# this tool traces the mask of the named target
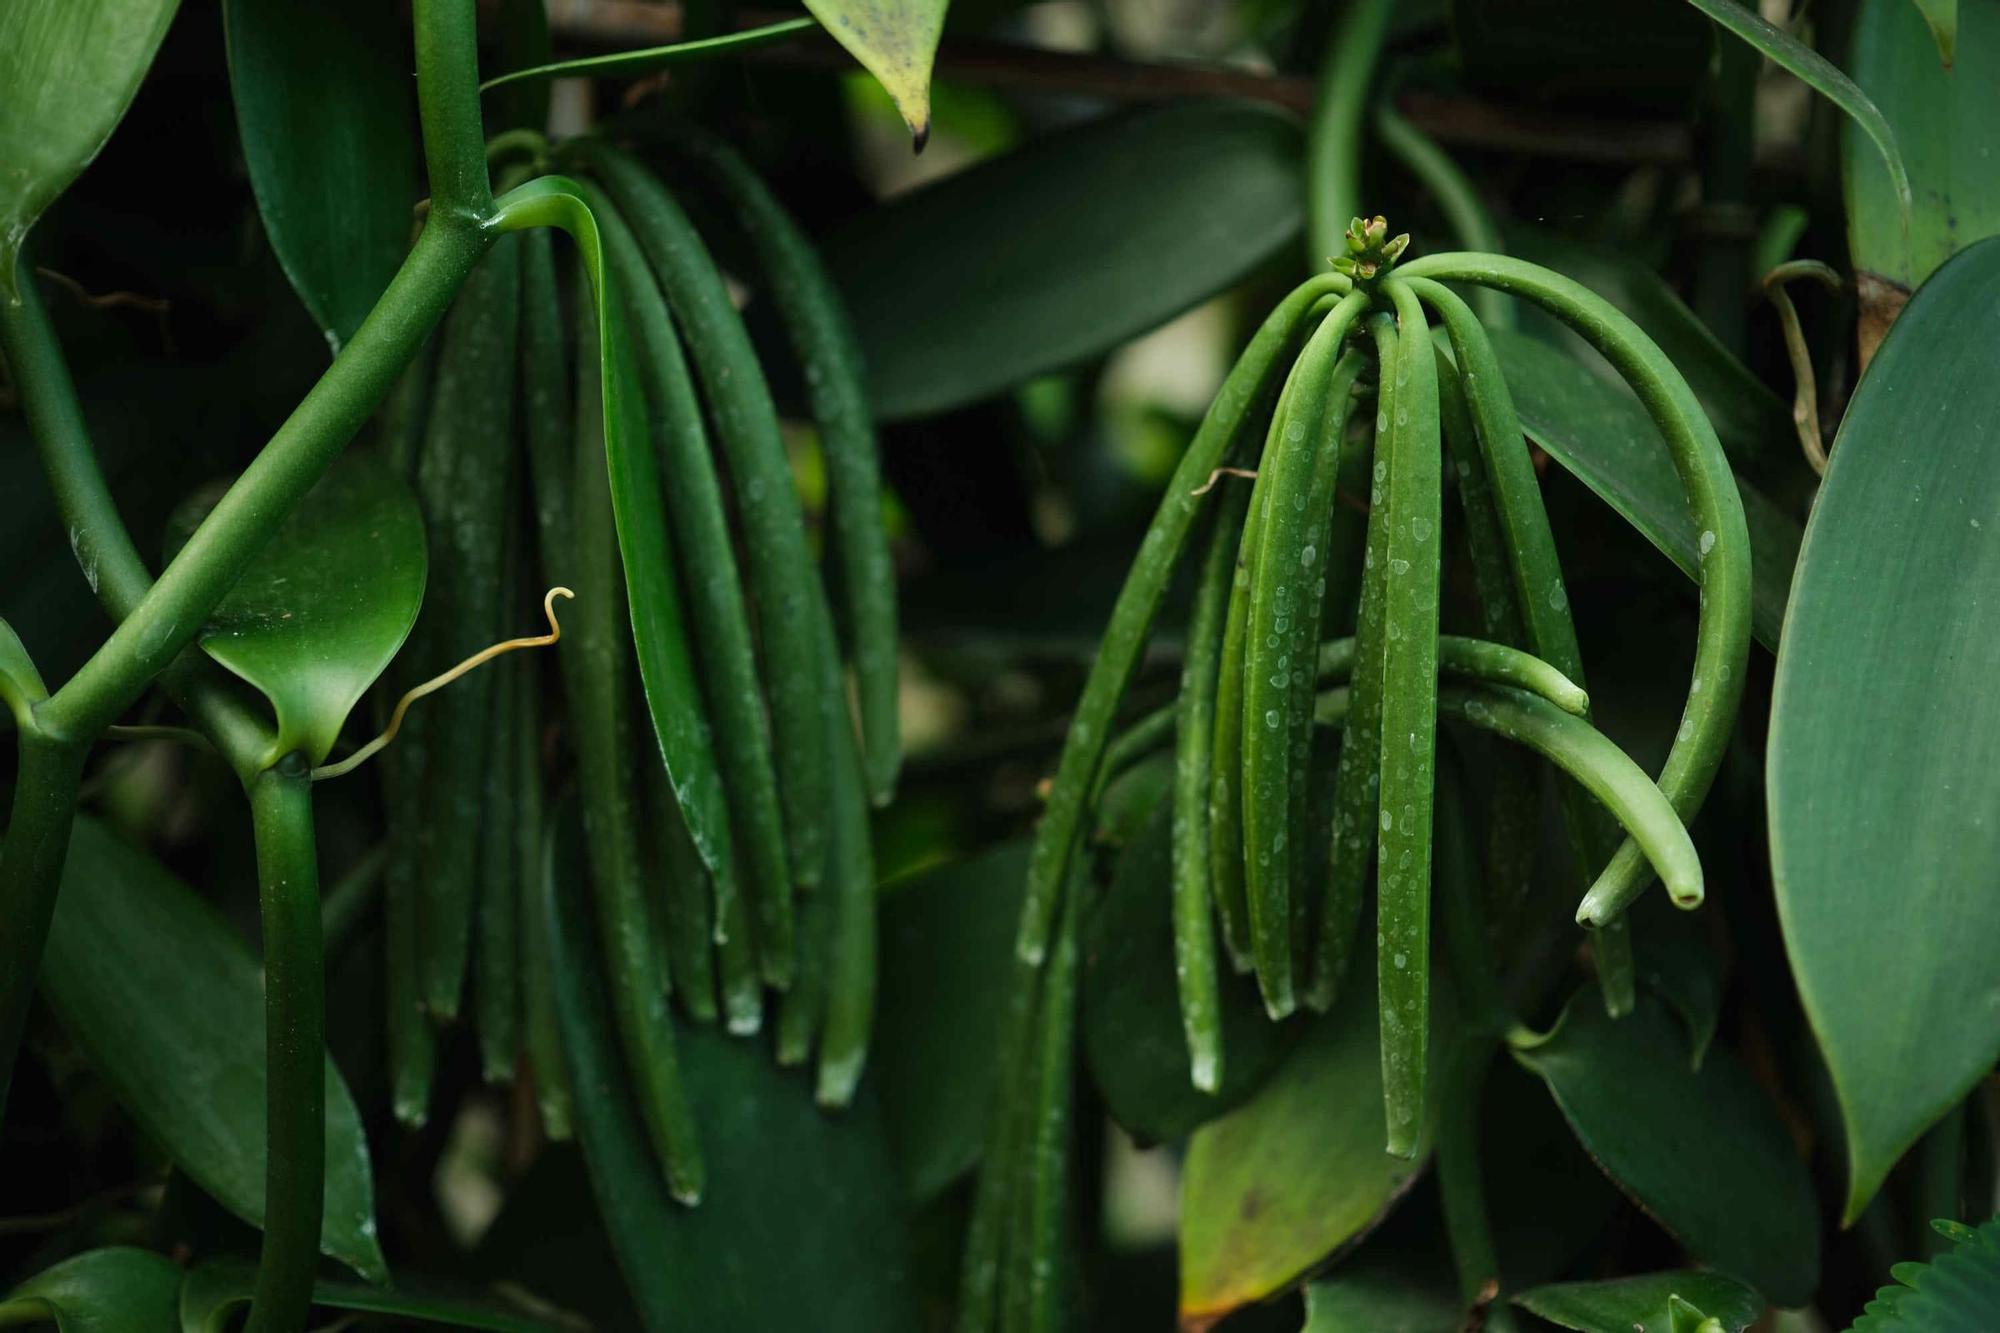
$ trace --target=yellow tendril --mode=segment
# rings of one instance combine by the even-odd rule
[[[346,759],[311,770],[311,780],[318,781],[338,777],[348,773],[387,746],[395,738],[411,703],[444,687],[464,674],[498,656],[515,650],[551,646],[559,641],[561,632],[553,604],[557,596],[574,599],[575,593],[566,587],[556,586],[545,594],[543,608],[550,628],[547,634],[506,640],[483,649],[440,674],[410,689],[398,701],[383,732]]]

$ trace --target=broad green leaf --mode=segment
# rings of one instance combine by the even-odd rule
[[[40,975],[41,992],[61,1026],[96,1066],[130,1116],[190,1178],[232,1212],[255,1225],[264,1213],[266,1100],[264,1012],[260,962],[233,929],[185,884],[88,817],[77,820]],[[370,1163],[358,1112],[332,1060],[326,1066],[326,1188],[321,1249],[373,1281],[386,1280],[386,1265],[376,1240]]]
[[[1184,1166],[1180,1217],[1181,1311],[1184,1322],[1208,1320],[1281,1291],[1322,1261],[1371,1230],[1419,1175],[1428,1152],[1430,1114],[1414,1160],[1395,1157],[1383,1151],[1381,1062],[1374,991],[1357,977],[1334,1011],[1316,1021],[1285,1062],[1245,1104],[1194,1132]],[[1450,1043],[1433,1039],[1433,1051]]]
[[[121,1246],[92,1250],[71,1257],[31,1277],[0,1298],[0,1326],[52,1321],[59,1333],[174,1333],[176,1304],[182,1271],[167,1257],[147,1250]]]
[[[2000,175],[1990,154],[2000,130],[2000,0],[1960,0],[1955,57],[1949,69],[1940,65],[1929,31],[1908,0],[1862,0],[1855,18],[1849,58],[1856,79],[1900,134],[1918,207],[1905,223],[1892,182],[1863,140],[1849,127],[1842,132],[1842,171],[1850,248],[1864,300],[1888,303],[1882,313],[1892,320],[1901,300],[1956,251],[2000,230]],[[1870,283],[1889,284],[1888,292],[1871,292]]]
[[[264,228],[282,268],[335,353],[351,338],[399,268],[411,238],[418,177],[409,41],[393,5],[375,0],[345,6],[280,0],[225,0],[223,8],[231,85],[248,173]]]
[[[1626,253],[1577,241],[1539,227],[1509,227],[1508,251],[1558,271],[1586,285],[1635,322],[1657,344],[1694,391],[1726,451],[1741,468],[1764,464],[1778,455],[1788,464],[1799,464],[1799,452],[1790,407],[1720,342],[1708,327],[1656,271]],[[1594,349],[1555,320],[1542,315],[1536,327],[1561,331],[1563,344],[1611,378],[1615,373]],[[1517,299],[1514,304],[1524,317],[1539,315],[1540,311]]]
[[[1038,374],[1099,355],[1228,287],[1290,241],[1302,224],[1302,136],[1294,119],[1272,109],[1239,101],[1174,101],[1065,130],[867,213],[828,242],[826,258],[847,305],[868,369],[871,395],[880,418],[900,419],[933,413],[988,397]]]
[[[1708,921],[1703,914],[1676,910],[1662,895],[1650,894],[1632,906],[1634,949],[1638,980],[1670,1007],[1687,1031],[1690,1064],[1698,1069],[1715,1035],[1720,1019],[1724,985],[1722,961],[1707,939]],[[1726,860],[1733,848],[1719,856],[1704,854],[1704,869],[1710,873],[1710,892],[1723,888],[1712,880],[1718,860]]]
[[[1758,11],[1735,0],[1687,0],[1696,7],[1836,105],[1873,142],[1890,177],[1904,217],[1908,218],[1912,205],[1911,185],[1895,133],[1885,115],[1859,86],[1832,63],[1793,36],[1764,19]]]
[[[176,11],[179,0],[8,0],[0,9],[0,139],[0,301],[17,302],[17,260],[32,224],[98,153],[129,106]]]
[[[1222,1087],[1212,1096],[1193,1087],[1177,992],[1171,897],[1171,802],[1158,793],[1142,830],[1119,860],[1109,889],[1091,908],[1085,925],[1087,942],[1082,999],[1082,1036],[1086,1063],[1110,1114],[1141,1143],[1175,1141],[1249,1097],[1300,1036],[1304,1023],[1272,1024],[1266,1017],[1253,980],[1227,972],[1220,978],[1224,1057]]]
[[[1922,15],[1935,43],[1940,64],[1947,69],[1954,65],[1957,39],[1959,0],[1914,0],[1916,7]]]
[[[1891,1269],[1897,1284],[1880,1288],[1849,1333],[1985,1333],[2000,1323],[2000,1217],[1973,1228],[1934,1223],[1940,1232],[1956,1241],[1953,1247],[1928,1263],[1900,1263]]]
[[[1721,1325],[1725,1333],[1739,1333],[1763,1313],[1764,1303],[1755,1290],[1721,1273],[1685,1269],[1610,1280],[1551,1284],[1523,1292],[1513,1298],[1515,1303],[1561,1327],[1591,1333],[1675,1333],[1669,1314],[1669,1297],[1678,1296]]]
[[[642,49],[530,65],[482,82],[482,93],[525,84],[542,85],[555,78],[602,77],[629,77],[674,65],[699,61],[787,40],[820,27],[810,18],[787,20],[739,32]]]
[[[1538,1045],[1515,1052],[1517,1060],[1543,1079],[1578,1138],[1604,1172],[1699,1260],[1747,1278],[1776,1303],[1797,1306],[1812,1298],[1818,1275],[1818,1211],[1809,1175],[1774,1107],[1730,1050],[1711,1050],[1698,1073],[1688,1068],[1686,1036],[1660,1003],[1645,995],[1628,1018],[1612,1020],[1594,994],[1582,994],[1569,1004],[1552,1035]]]
[[[1000,1042],[1012,971],[1012,948],[1025,881],[1028,843],[1015,841],[918,873],[886,888],[878,917],[879,996],[877,1030],[871,1057],[888,1135],[909,1198],[919,1202],[936,1196],[977,1162],[983,1149],[997,1071],[993,1054]]]
[[[276,756],[300,749],[315,766],[327,757],[351,709],[403,644],[422,604],[427,568],[424,523],[409,483],[373,455],[355,450],[330,468],[210,617],[199,641],[208,655],[261,691],[272,703],[278,724]],[[210,489],[179,510],[170,525],[176,549],[220,496]]]
[[[641,1321],[656,1333],[696,1329],[812,1329],[832,1333],[896,1333],[917,1328],[900,1188],[870,1088],[837,1117],[819,1112],[804,1071],[778,1069],[763,1046],[701,1027],[683,1028],[676,1040],[690,1099],[698,1113],[708,1184],[700,1207],[686,1208],[671,1201],[637,1116],[614,1033],[588,903],[580,822],[572,803],[554,821],[542,906],[549,924],[557,1005],[575,1099],[576,1126],[601,1214]]]
[[[892,99],[921,149],[930,132],[932,66],[950,0],[805,0],[806,7],[850,54],[873,75]]]
[[[1850,1163],[1845,1218],[1855,1220],[1900,1155],[1994,1065],[2000,1043],[2000,787],[2000,700],[1992,690],[2000,649],[2000,385],[1993,358],[2000,336],[2000,237],[1962,251],[1922,286],[1891,330],[1850,401],[1807,534],[1775,684],[1766,768],[1771,857],[1779,913],[1798,993],[1823,1051],[1846,1123]]]
[[[348,1282],[322,1280],[314,1283],[312,1304],[326,1309],[392,1316],[420,1324],[486,1330],[490,1333],[554,1333],[565,1326],[522,1314],[479,1292],[418,1286],[376,1287]],[[229,1333],[237,1317],[250,1303],[255,1281],[254,1265],[220,1260],[195,1268],[180,1286],[178,1302],[180,1333]]]
[[[1362,1254],[1303,1287],[1307,1321],[1300,1333],[1460,1333],[1466,1326],[1466,1311],[1457,1297],[1450,1272],[1426,1272],[1414,1263]]]
[[[1489,332],[1527,435],[1607,502],[1692,579],[1699,565],[1699,539],[1665,443],[1634,395],[1600,379],[1572,357],[1527,335],[1496,328]],[[1752,622],[1759,641],[1776,650],[1800,537],[1799,525],[1740,476],[1738,480],[1752,541]]]

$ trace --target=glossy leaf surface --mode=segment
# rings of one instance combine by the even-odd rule
[[[167,1257],[148,1250],[120,1246],[92,1250],[71,1257],[31,1277],[0,1298],[0,1325],[37,1322],[38,1318],[52,1322],[59,1333],[173,1333],[182,1271]]]
[[[1807,1171],[1774,1107],[1730,1050],[1711,1050],[1698,1073],[1689,1069],[1685,1031],[1657,1000],[1642,996],[1630,1017],[1614,1021],[1594,994],[1573,998],[1552,1035],[1541,1044],[1515,1053],[1519,1062],[1543,1079],[1578,1139],[1608,1176],[1698,1259],[1750,1280],[1777,1304],[1797,1305],[1810,1299],[1818,1281],[1818,1208]]]
[[[17,258],[33,223],[97,154],[129,106],[177,9],[179,0],[11,0],[0,8],[0,86],[8,90],[0,105],[0,300],[16,301]]]
[[[1172,102],[1063,131],[867,213],[827,243],[826,259],[852,318],[879,418],[900,420],[981,400],[1032,376],[1103,353],[1232,284],[1294,237],[1302,223],[1301,133],[1292,119],[1264,106],[1220,100]]]
[[[336,353],[353,335],[399,267],[411,238],[419,172],[409,72],[409,41],[393,5],[374,3],[346,5],[298,4],[291,0],[225,0],[223,10],[232,90],[248,173],[267,237],[288,278]]]
[[[909,1196],[919,1201],[933,1197],[977,1162],[983,1150],[997,1072],[995,1059],[1012,979],[1012,945],[1024,888],[1028,847],[1016,840],[920,873],[886,887],[878,914],[879,1013],[873,1056],[886,1126]]]
[[[1195,1132],[1185,1160],[1180,1223],[1182,1320],[1209,1319],[1282,1290],[1319,1262],[1371,1230],[1421,1172],[1429,1145],[1426,1131],[1412,1160],[1384,1152],[1381,1062],[1374,991],[1357,977],[1337,1007],[1308,1030],[1287,1060],[1248,1102]]]
[[[277,756],[301,749],[315,766],[327,757],[350,710],[403,644],[421,606],[428,569],[423,517],[409,483],[373,455],[357,451],[342,458],[327,473],[212,614],[199,641],[209,656],[259,689],[272,703],[278,722]],[[172,525],[178,537],[190,532],[217,495],[211,490],[176,514]]]
[[[1850,246],[1856,268],[1907,289],[1914,288],[1956,251],[2000,229],[2000,175],[1991,153],[2000,129],[2000,0],[1960,0],[1954,61],[1943,67],[1931,34],[1910,0],[1865,0],[1858,7],[1850,45],[1853,74],[1898,132],[1919,206],[1904,225],[1893,184],[1867,139],[1850,126],[1843,128],[1842,171]]]
[[[1799,994],[1825,1056],[1847,1126],[1850,1186],[1844,1213],[1856,1218],[1897,1158],[2000,1057],[2000,776],[2000,700],[1992,690],[2000,640],[2000,387],[1992,350],[2000,344],[2000,238],[1967,249],[1927,282],[1896,322],[1849,404],[1809,529],[1775,685],[1767,781],[1772,866],[1781,922]]]
[[[1533,338],[1504,329],[1488,331],[1526,434],[1622,515],[1691,579],[1699,568],[1699,538],[1666,445],[1635,396],[1600,379],[1574,358]],[[1759,641],[1773,649],[1778,642],[1800,537],[1799,525],[1741,477],[1737,478],[1752,542],[1752,623]]]
[[[58,1021],[110,1084],[122,1106],[184,1172],[227,1209],[255,1225],[262,1218],[265,1183],[266,1082],[263,989],[259,961],[236,932],[186,885],[87,817],[77,821],[43,964],[40,990]],[[322,1251],[377,1282],[388,1275],[375,1232],[372,1175],[359,1115],[339,1073],[329,1059],[326,1068],[326,1180]]]
[[[658,1333],[693,1328],[810,1328],[835,1333],[895,1333],[916,1328],[900,1191],[871,1089],[837,1117],[820,1112],[803,1071],[778,1069],[762,1045],[694,1026],[677,1034],[682,1071],[700,1120],[708,1187],[698,1209],[672,1202],[640,1125],[615,1038],[587,907],[581,829],[572,806],[556,818],[542,905],[549,924],[557,1006],[575,1101],[576,1125],[599,1208],[643,1324]]]
[[[325,1309],[391,1316],[421,1324],[485,1330],[489,1333],[550,1333],[565,1326],[514,1311],[493,1298],[463,1291],[408,1287],[383,1287],[323,1280],[313,1284],[312,1304]],[[250,1301],[256,1274],[252,1265],[225,1261],[205,1264],[188,1274],[178,1293],[181,1333],[226,1333]]]
[[[1739,1333],[1763,1313],[1764,1303],[1755,1290],[1721,1273],[1684,1270],[1608,1280],[1553,1284],[1532,1289],[1515,1296],[1515,1303],[1561,1327],[1591,1333],[1674,1333],[1668,1310],[1669,1296],[1677,1296],[1721,1324],[1726,1333]]]
[[[805,0],[806,7],[886,90],[921,148],[930,131],[932,63],[942,32],[949,0]]]
[[[1157,799],[1147,821],[1119,861],[1109,889],[1092,908],[1087,921],[1082,1029],[1085,1059],[1110,1114],[1142,1143],[1174,1141],[1246,1099],[1299,1038],[1304,1023],[1272,1024],[1265,1015],[1253,981],[1232,974],[1221,977],[1220,1010],[1226,1059],[1222,1086],[1211,1096],[1191,1083],[1188,1049],[1177,1001],[1171,894],[1171,806]]]

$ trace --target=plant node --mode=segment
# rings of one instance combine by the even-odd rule
[[[1352,220],[1345,235],[1347,254],[1329,259],[1334,270],[1353,279],[1358,283],[1369,283],[1392,267],[1408,246],[1410,238],[1406,232],[1389,238],[1386,217],[1378,215],[1369,219],[1357,217]]]

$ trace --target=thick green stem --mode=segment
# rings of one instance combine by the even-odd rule
[[[219,502],[102,648],[39,710],[46,728],[59,735],[93,737],[109,724],[192,641],[212,611],[292,511],[367,420],[419,348],[492,238],[487,231],[434,216],[380,301],[328,371]]]
[[[258,871],[264,947],[267,1088],[266,1175],[263,1241],[247,1333],[289,1333],[304,1327],[318,1257],[323,1205],[325,1122],[324,990],[322,942],[310,776],[302,757],[292,754],[249,784]]]
[[[4,1111],[11,1073],[54,909],[75,810],[86,747],[23,728],[19,735],[19,761],[10,820],[4,844],[0,844],[0,1114]]]
[[[152,587],[152,577],[126,529],[99,466],[75,386],[34,281],[21,283],[17,304],[0,303],[0,350],[10,367],[36,448],[80,567],[106,612],[116,621],[130,615]],[[168,664],[161,683],[246,780],[271,743],[272,729],[218,679],[218,671],[194,654],[185,653]]]
[[[486,160],[477,63],[476,6],[474,0],[415,0],[413,11],[419,104],[433,219],[482,224],[495,212]]]

